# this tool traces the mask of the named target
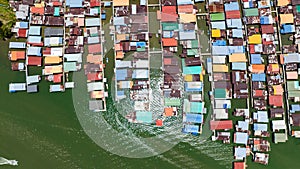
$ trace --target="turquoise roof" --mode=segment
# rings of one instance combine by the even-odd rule
[[[152,114],[151,112],[143,111],[137,111],[136,114],[136,119],[138,122],[147,123],[151,123],[152,121]]]

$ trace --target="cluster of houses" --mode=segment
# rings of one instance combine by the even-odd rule
[[[105,94],[104,90],[103,65],[101,55],[102,51],[100,35],[101,16],[103,17],[100,7],[111,3],[100,3],[100,0],[69,0],[65,1],[59,0],[46,0],[44,1],[24,0],[22,1],[10,1],[10,5],[16,12],[17,21],[15,26],[12,31],[16,33],[16,38],[21,40],[18,42],[10,42],[9,48],[11,49],[9,53],[9,58],[12,62],[12,70],[21,71],[25,71],[26,75],[26,83],[12,83],[8,86],[10,92],[22,91],[27,90],[27,92],[38,92],[38,87],[37,83],[43,78],[51,83],[49,90],[51,92],[62,92],[69,88],[74,88],[75,84],[70,81],[70,73],[81,70],[83,59],[84,45],[87,45],[88,55],[86,59],[88,63],[84,67],[89,82],[88,87],[91,97],[95,101],[90,103],[91,110],[105,110],[105,102],[100,104],[98,101],[104,99]],[[32,74],[32,67],[41,67],[41,72],[36,74]]]
[[[300,1],[296,0],[278,0],[276,6],[277,4],[277,11],[279,15],[279,19],[280,29],[281,34],[287,36],[287,37],[291,43],[289,44],[282,44],[282,53],[280,56],[281,63],[283,64],[283,73],[285,74],[286,86],[287,104],[289,127],[289,134],[297,138],[300,138],[300,133],[299,129],[300,123],[300,99],[299,76],[300,72],[299,69],[300,57],[299,52],[299,48],[300,40],[299,42],[300,28]]]
[[[139,123],[152,123],[152,113],[148,110],[150,109],[149,94],[150,83],[149,56],[149,36],[148,29],[149,31],[148,18],[148,7],[145,0],[141,0],[134,4],[130,4],[130,0],[113,0],[113,14],[114,36],[115,66],[115,81],[116,95],[115,97],[117,101],[128,98],[131,100],[133,111],[129,113],[126,117],[130,122]]]
[[[271,11],[272,5],[269,0],[255,1],[244,0],[242,1],[228,1],[210,0],[207,5],[209,12],[209,23],[212,49],[211,53],[212,57],[207,59],[207,69],[211,76],[213,91],[211,98],[214,99],[212,120],[209,127],[214,131],[213,140],[220,140],[224,143],[230,143],[232,139],[235,144],[234,153],[234,168],[246,168],[246,157],[253,151],[253,161],[262,164],[268,164],[270,147],[268,139],[271,136],[269,126],[270,121],[272,125],[273,137],[275,143],[284,142],[287,140],[287,130],[284,103],[284,76],[280,57],[276,52],[280,47],[278,38],[279,36],[276,21],[276,11]],[[242,116],[245,120],[237,121],[234,129],[233,138],[230,131],[233,127],[233,121],[229,120],[228,109],[231,109],[231,98],[238,99],[247,99],[247,109],[234,109],[233,116]],[[287,26],[281,25],[281,29],[288,30]]]
[[[199,53],[199,41],[197,31],[197,24],[196,15],[197,9],[193,1],[189,0],[161,0],[160,9],[157,13],[157,18],[160,22],[161,37],[160,41],[162,48],[162,55],[163,63],[162,67],[164,80],[162,85],[164,105],[164,111],[162,114],[161,118],[156,120],[156,126],[162,126],[164,120],[174,116],[178,116],[182,111],[183,123],[183,127],[182,132],[187,133],[198,134],[202,132],[202,125],[205,111],[202,92],[203,88],[202,63]]]

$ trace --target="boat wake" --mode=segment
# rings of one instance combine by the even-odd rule
[[[9,160],[5,158],[1,157],[0,158],[0,165],[8,165],[17,166],[18,165],[18,161],[14,160]]]

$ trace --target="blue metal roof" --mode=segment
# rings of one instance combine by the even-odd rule
[[[261,55],[262,54],[251,54],[251,64],[262,64]]]
[[[128,75],[127,74],[127,69],[117,69],[116,72],[116,80],[119,80],[117,81],[121,80],[125,80],[126,79]]]
[[[229,3],[225,3],[224,5],[225,11],[230,11],[239,10],[239,6],[238,2],[233,2]]]
[[[262,82],[266,81],[266,74],[264,73],[260,73],[262,74],[252,74],[252,81],[257,82],[261,81]]]
[[[192,123],[202,123],[203,121],[203,115],[201,114],[189,114],[189,113],[185,115],[185,122]]]

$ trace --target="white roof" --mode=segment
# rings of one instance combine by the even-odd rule
[[[236,132],[235,135],[234,143],[238,144],[242,144],[247,145],[248,141],[248,137],[249,137],[247,133],[240,132]]]
[[[246,131],[249,130],[249,122],[245,121],[238,121],[238,129],[239,127],[242,131]]]
[[[131,61],[126,61],[116,60],[115,66],[117,67],[115,68],[131,68],[132,66]]]
[[[104,83],[102,82],[92,82],[87,84],[88,92],[100,90],[104,90]]]
[[[247,157],[246,156],[247,149],[243,147],[235,147],[235,155],[234,153],[235,159],[240,160],[242,160]]]
[[[50,85],[50,92],[58,92],[63,91],[63,89],[61,85],[59,84],[55,85]]]
[[[27,82],[26,80],[27,84],[29,84],[38,83],[40,80],[40,76],[38,75],[34,75],[30,76],[27,76]]]
[[[80,53],[76,53],[78,54],[64,54],[64,58],[66,58],[67,62],[75,62],[82,63],[82,54]]]
[[[214,114],[215,118],[219,120],[224,119],[228,119],[228,114],[226,109],[214,109]]]
[[[49,54],[44,54],[44,56],[62,56],[63,54],[62,55],[63,51],[63,48],[61,47],[59,48],[51,48],[51,53]]]
[[[74,88],[75,86],[75,82],[66,82],[65,84],[65,88]]]
[[[9,92],[21,91],[25,91],[26,89],[26,83],[10,83],[9,86]]]
[[[222,109],[228,108],[226,109],[231,108],[231,100],[217,99],[215,99],[215,108]]]
[[[256,113],[254,113],[254,119],[257,119],[257,123],[258,122],[268,123],[269,122],[268,113],[267,111],[259,111]]]
[[[273,120],[272,123],[272,128],[274,133],[276,129],[277,130],[281,130],[281,129],[285,130],[286,129],[286,125],[285,120]]]
[[[139,79],[140,78],[144,79],[148,78],[148,70],[146,69],[137,69],[133,70],[133,73],[132,78]]]
[[[138,68],[148,68],[149,66],[149,61],[147,60],[139,60],[135,62],[135,67]]]
[[[213,56],[213,63],[216,64],[214,63],[219,64],[225,64],[226,62],[226,56]]]

